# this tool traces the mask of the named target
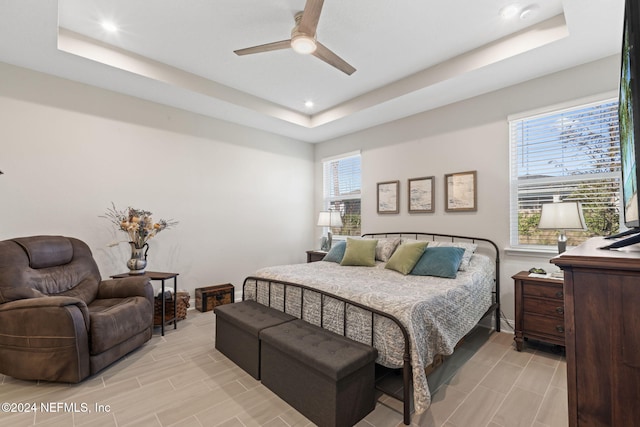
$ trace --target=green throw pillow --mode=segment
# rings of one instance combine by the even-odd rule
[[[458,269],[462,261],[466,249],[455,247],[430,247],[425,249],[424,253],[418,261],[410,274],[413,275],[442,277],[447,278],[456,278]]]
[[[393,254],[386,265],[385,268],[397,271],[405,275],[412,271],[412,270],[422,255],[429,242],[420,242],[404,243],[399,246]]]
[[[345,253],[340,264],[344,266],[366,266],[371,267],[375,266],[375,252],[377,243],[377,239],[355,239],[347,238]]]

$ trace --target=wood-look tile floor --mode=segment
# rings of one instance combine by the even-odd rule
[[[214,348],[214,314],[190,310],[186,320],[180,321],[176,331],[171,325],[162,338],[158,329],[152,339],[142,347],[94,376],[77,385],[22,381],[0,374],[0,402],[35,405],[38,412],[7,413],[0,410],[0,426],[141,426],[145,427],[260,426],[278,427],[312,425],[307,419],[231,362]],[[566,364],[563,355],[554,353],[552,347],[526,345],[522,352],[516,352],[510,333],[492,333],[484,328],[477,328],[445,363],[428,377],[432,393],[432,405],[426,413],[412,415],[412,426],[468,427],[567,426]],[[375,410],[359,423],[359,427],[403,426],[399,402],[382,395]],[[56,411],[43,412],[40,405],[47,405]]]

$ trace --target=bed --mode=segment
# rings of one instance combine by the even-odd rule
[[[376,363],[387,369],[402,369],[404,385],[400,394],[382,390],[403,401],[405,425],[410,423],[411,403],[418,414],[430,406],[430,394],[425,369],[439,356],[452,354],[457,344],[484,316],[495,315],[495,329],[499,331],[499,251],[494,242],[483,238],[427,233],[375,233],[363,235],[362,239],[377,239],[376,263],[371,266],[352,266],[328,261],[263,268],[245,280],[243,287],[243,299],[250,299],[278,309],[335,332],[377,348],[379,355]],[[459,247],[465,251],[455,278],[403,274],[385,267],[393,262],[391,256],[403,243],[408,245],[427,240],[427,248],[442,247]],[[395,250],[383,252],[395,244]]]

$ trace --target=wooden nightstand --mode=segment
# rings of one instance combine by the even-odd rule
[[[310,251],[306,251],[307,257],[307,263],[309,263],[313,262],[320,261],[325,257],[327,253],[326,251],[316,250],[308,250]]]
[[[525,338],[531,338],[565,347],[564,303],[563,280],[550,278],[530,277],[528,272],[523,271],[513,276],[515,287],[515,338],[517,351],[522,351],[523,342]]]

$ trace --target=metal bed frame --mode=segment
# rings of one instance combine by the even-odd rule
[[[272,307],[271,293],[274,284],[283,289],[283,305],[281,311],[287,312],[287,288],[300,288],[300,312],[298,317],[303,320],[304,308],[304,292],[310,292],[320,295],[320,327],[324,327],[324,305],[327,298],[341,303],[343,315],[342,324],[342,335],[345,337],[348,323],[347,312],[349,306],[363,310],[371,314],[371,340],[369,345],[374,346],[374,324],[375,316],[380,316],[388,319],[396,324],[402,333],[404,341],[402,376],[402,391],[398,392],[384,387],[381,381],[376,381],[376,389],[402,402],[403,406],[403,421],[405,425],[409,425],[411,421],[412,391],[412,380],[410,347],[408,331],[400,321],[392,315],[327,292],[301,284],[253,276],[249,276],[243,282],[242,299],[245,300],[247,286],[253,286],[257,302]],[[473,243],[484,242],[492,246],[495,253],[495,283],[493,293],[493,303],[485,313],[483,318],[495,312],[495,330],[500,332],[500,272],[499,249],[493,241],[483,238],[433,233],[412,232],[410,233],[373,233],[363,234],[362,238],[391,237],[404,237],[411,236],[419,240],[428,240],[420,237],[431,236],[431,241],[443,241],[435,238],[445,238],[451,242],[464,241]],[[262,292],[267,294],[267,301],[258,301],[259,285],[263,287]]]

